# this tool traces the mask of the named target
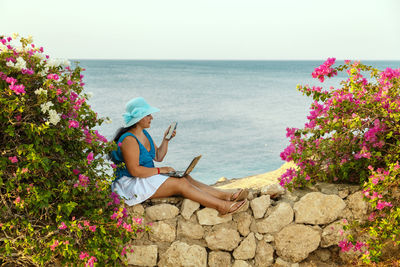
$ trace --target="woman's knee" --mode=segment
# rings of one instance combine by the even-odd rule
[[[193,183],[194,185],[195,181],[196,180],[192,179],[194,178],[189,175],[187,175],[182,178],[185,178],[189,183]]]
[[[190,182],[186,177],[182,177],[181,179],[180,177],[178,182],[179,186],[183,188],[188,188],[186,187],[190,186]]]

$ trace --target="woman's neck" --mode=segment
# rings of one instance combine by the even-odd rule
[[[131,133],[137,136],[141,135],[145,135],[143,133],[143,128],[137,125],[135,128],[129,130]]]

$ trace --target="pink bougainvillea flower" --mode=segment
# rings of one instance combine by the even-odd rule
[[[67,229],[67,225],[63,222],[62,222],[59,227],[60,230]]]
[[[123,247],[122,251],[121,252],[121,256],[122,256],[126,255],[127,251],[126,253],[126,247]]]
[[[6,80],[6,82],[11,84],[15,84],[17,81],[15,78],[11,77],[7,77]]]
[[[330,77],[337,75],[337,71],[330,67],[335,63],[336,59],[334,58],[328,58],[322,65],[316,68],[312,74],[313,79],[314,78],[317,78],[321,81],[319,82],[324,82],[325,76]]]
[[[381,210],[386,207],[392,207],[392,204],[389,202],[387,202],[379,200],[378,201],[376,208],[379,210]]]
[[[14,204],[16,204],[16,205],[20,203],[21,202],[21,198],[19,196],[14,200]]]
[[[11,157],[9,157],[9,160],[13,163],[17,163],[18,161],[17,157],[15,156]]]
[[[83,187],[87,187],[87,186],[89,183],[89,177],[82,174],[79,174],[79,185]]]
[[[90,226],[89,225],[89,230],[93,232],[97,231],[96,230],[96,226],[94,225]]]
[[[338,245],[341,249],[344,252],[346,252],[350,251],[351,248],[353,248],[353,244],[349,241],[345,240],[341,241],[340,241]]]
[[[60,244],[58,240],[54,240],[53,244],[51,246],[50,244],[50,248],[53,252],[54,251],[56,247]]]
[[[91,164],[94,158],[93,153],[94,152],[90,152],[87,157],[88,164]]]
[[[73,92],[71,92],[70,96],[70,100],[73,102],[77,99],[78,95],[77,93]]]
[[[79,256],[80,259],[82,260],[86,258],[87,257],[89,257],[89,254],[86,252],[84,252],[82,251]]]
[[[76,175],[77,175],[81,172],[77,169],[73,169],[73,173]]]
[[[59,76],[56,74],[48,74],[47,77],[48,79],[57,80],[59,79]]]
[[[128,224],[124,222],[123,224],[123,228],[127,230],[129,232],[133,232],[132,225],[130,224]]]
[[[31,69],[26,69],[22,68],[21,71],[22,74],[26,74],[30,75],[34,74],[34,71]]]
[[[91,257],[90,257],[85,265],[85,267],[93,267],[95,262],[97,262],[97,258],[93,256]]]
[[[366,243],[357,241],[355,245],[354,246],[353,251],[357,251],[362,249],[362,248],[366,246]]]
[[[279,178],[280,184],[283,188],[286,184],[289,184],[296,176],[296,170],[293,168],[288,168],[284,174]]]
[[[69,120],[69,128],[78,128],[79,126],[79,122],[73,120]]]
[[[370,221],[374,221],[376,216],[376,214],[377,213],[373,212],[369,215],[368,220]]]
[[[373,177],[372,182],[374,185],[378,184],[379,180],[379,178],[374,178]]]
[[[113,215],[112,214],[110,218],[113,220],[114,220],[118,217],[118,213],[114,212]]]

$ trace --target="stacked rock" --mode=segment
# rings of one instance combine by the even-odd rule
[[[190,200],[176,197],[152,200],[126,209],[133,216],[144,216],[146,222],[152,222],[151,232],[139,233],[136,239],[132,241],[133,252],[128,254],[128,263],[132,266],[248,266],[300,266],[310,264],[314,266],[339,266],[352,257],[358,257],[356,253],[343,254],[337,245],[346,235],[342,230],[343,219],[365,221],[369,206],[362,199],[362,195],[357,186],[343,185],[319,184],[311,188],[291,192],[283,190],[279,185],[270,185],[258,190],[252,190],[248,197],[249,203],[244,211],[224,217],[219,217],[216,210],[203,207],[198,203]]]

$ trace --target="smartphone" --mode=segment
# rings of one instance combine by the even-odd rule
[[[176,122],[172,122],[174,123],[171,123],[168,134],[166,136],[166,140],[170,140],[174,131],[176,128],[178,123]]]

